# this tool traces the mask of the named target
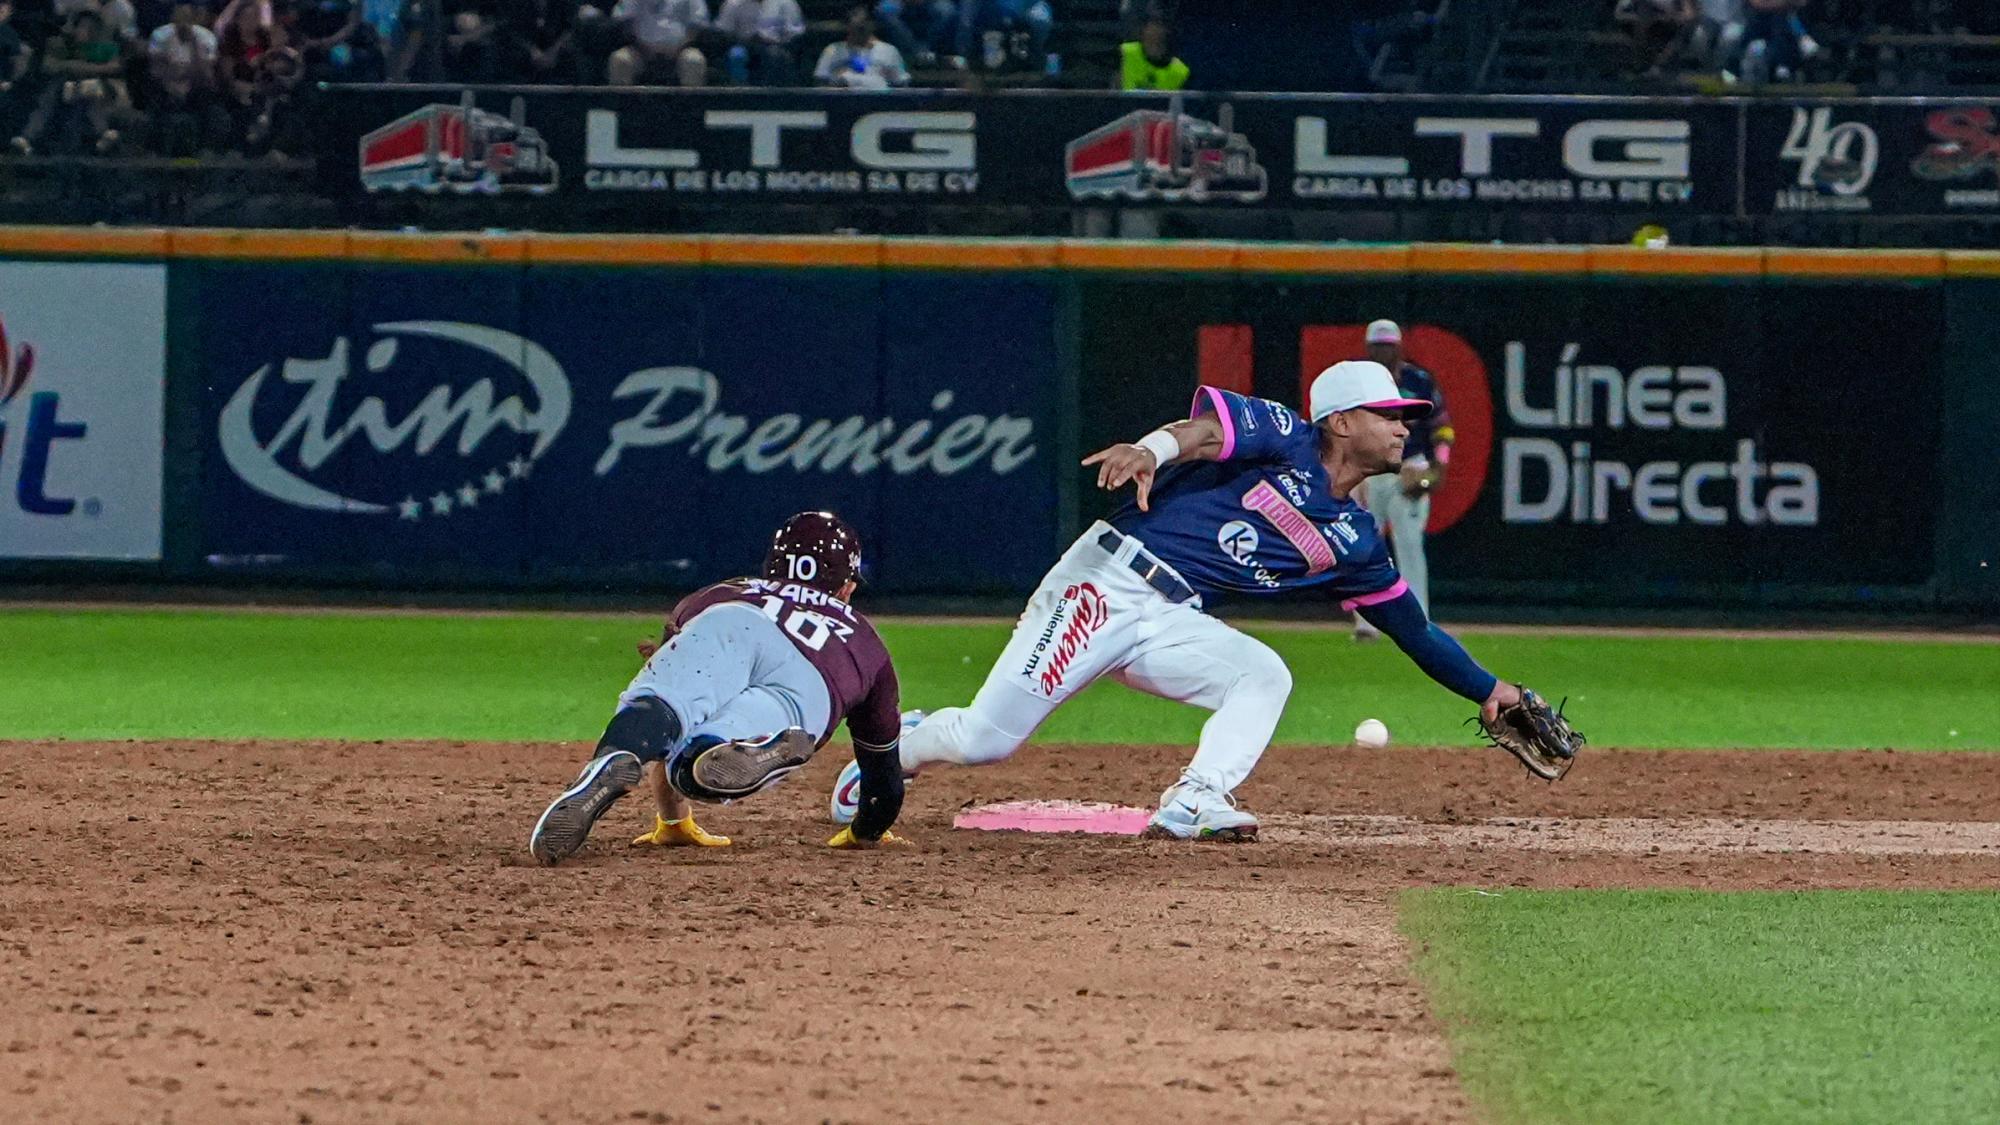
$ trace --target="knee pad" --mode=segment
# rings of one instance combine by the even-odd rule
[[[644,696],[621,708],[612,718],[598,744],[595,756],[601,756],[609,750],[623,750],[634,754],[643,762],[663,761],[681,737],[682,730],[679,718],[663,701],[651,696]]]

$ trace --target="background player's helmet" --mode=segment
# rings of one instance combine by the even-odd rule
[[[801,583],[829,593],[836,593],[859,573],[861,557],[858,536],[843,520],[828,511],[808,511],[792,516],[776,533],[763,567],[763,578],[774,581]]]

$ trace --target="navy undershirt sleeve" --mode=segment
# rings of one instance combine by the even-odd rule
[[[1456,640],[1429,619],[1414,594],[1406,591],[1398,597],[1381,603],[1357,607],[1358,611],[1367,621],[1389,637],[1431,678],[1452,692],[1472,701],[1482,703],[1489,697],[1498,679],[1477,663]]]

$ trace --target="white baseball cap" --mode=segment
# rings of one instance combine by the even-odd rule
[[[1379,410],[1402,409],[1406,418],[1428,416],[1434,408],[1429,401],[1404,397],[1386,367],[1366,359],[1339,362],[1325,369],[1312,382],[1309,397],[1310,417],[1314,424],[1335,413],[1360,408]]]
[[[1365,332],[1365,342],[1370,345],[1387,343],[1399,345],[1402,341],[1402,333],[1396,322],[1386,319],[1378,319],[1368,325]]]

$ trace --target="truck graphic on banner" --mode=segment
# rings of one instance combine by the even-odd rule
[[[1173,201],[1221,199],[1252,203],[1266,198],[1269,179],[1247,137],[1233,130],[1232,106],[1224,102],[1214,123],[1183,113],[1181,98],[1175,94],[1165,111],[1139,109],[1069,142],[1066,148],[1066,180],[1071,198],[1116,197]]]
[[[475,108],[471,90],[466,90],[458,105],[436,103],[420,108],[362,136],[359,147],[360,180],[369,192],[415,190],[427,192],[482,193],[516,190],[540,195],[556,189],[559,171],[540,133],[525,123],[524,99],[515,96],[509,117]]]

